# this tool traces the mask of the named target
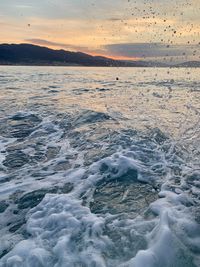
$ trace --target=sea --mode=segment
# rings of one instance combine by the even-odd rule
[[[0,267],[200,267],[200,68],[152,68],[52,67],[0,66]]]

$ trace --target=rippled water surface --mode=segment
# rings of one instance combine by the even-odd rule
[[[200,69],[102,68],[56,67],[0,67],[0,256],[0,266],[72,267],[200,267],[200,102]]]

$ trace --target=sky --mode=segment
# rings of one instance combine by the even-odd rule
[[[94,55],[98,55],[110,57],[117,59],[138,60],[178,61],[200,60],[200,0],[0,0],[0,24],[1,30],[0,39],[0,43],[30,43],[38,45],[45,46],[55,49],[63,49],[73,51],[80,51]]]

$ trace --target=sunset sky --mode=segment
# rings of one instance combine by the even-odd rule
[[[200,60],[200,0],[147,0],[145,1],[139,0],[33,0],[0,0],[0,24],[1,30],[0,39],[0,43],[30,43],[45,46],[56,49],[61,49],[84,52],[96,55],[101,55],[123,59],[168,60]]]

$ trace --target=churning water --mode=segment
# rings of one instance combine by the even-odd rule
[[[0,267],[7,267],[54,267],[200,267],[200,99],[200,69],[118,68],[38,67],[0,67]]]

